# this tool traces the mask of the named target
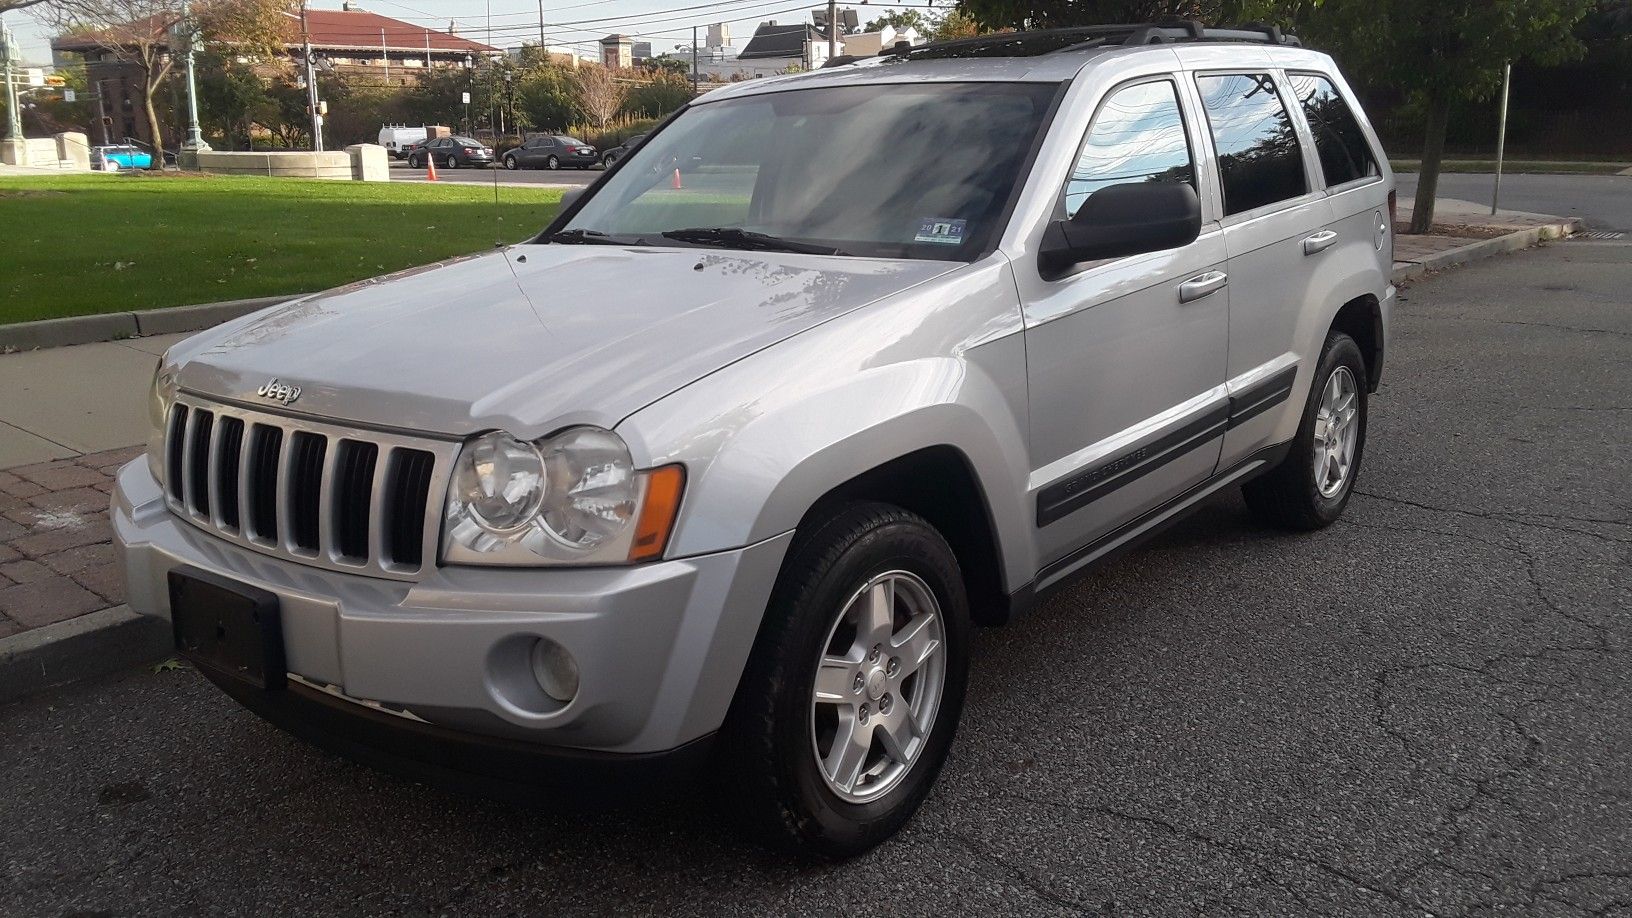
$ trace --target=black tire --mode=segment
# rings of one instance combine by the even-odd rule
[[[505,168],[510,171],[515,171],[520,167],[517,158],[512,155],[504,157],[503,162]]]
[[[460,164],[458,159],[455,155],[450,153],[447,157],[445,167],[449,169],[458,169]]]
[[[408,164],[410,168],[415,169],[422,168],[422,163],[418,155],[416,154],[408,156]]]
[[[603,155],[602,163],[603,167],[610,169],[617,161],[619,157],[617,155]]]
[[[1316,370],[1297,434],[1286,457],[1276,468],[1244,485],[1243,492],[1248,508],[1259,521],[1275,527],[1298,531],[1313,531],[1328,526],[1340,518],[1352,494],[1362,468],[1369,408],[1366,365],[1359,347],[1347,334],[1333,331],[1327,338]],[[1340,488],[1329,496],[1323,495],[1316,481],[1315,462],[1317,416],[1322,394],[1334,374],[1345,368],[1354,381],[1357,401],[1356,440],[1352,463]]]
[[[546,158],[544,165],[546,169],[553,171],[559,169],[559,160],[555,155],[551,155]]]
[[[919,516],[880,502],[845,505],[797,534],[784,563],[722,735],[723,773],[732,777],[733,804],[754,829],[774,845],[829,858],[852,857],[886,840],[909,820],[929,792],[942,767],[960,717],[966,687],[971,626],[964,583],[955,556],[941,535]],[[923,746],[894,786],[865,802],[848,802],[828,786],[815,757],[812,699],[817,668],[836,621],[856,592],[879,574],[898,570],[913,573],[929,587],[940,607],[946,656],[942,694]]]

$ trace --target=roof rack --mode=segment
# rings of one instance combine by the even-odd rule
[[[1024,57],[1084,50],[1098,47],[1203,42],[1250,42],[1300,47],[1301,43],[1297,37],[1283,32],[1279,27],[1257,23],[1249,23],[1229,28],[1209,28],[1195,20],[1164,20],[1152,23],[1122,24],[1005,32],[911,47],[899,43],[878,56],[920,60],[927,59],[982,57]]]

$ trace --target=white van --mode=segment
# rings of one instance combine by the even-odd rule
[[[378,143],[385,148],[392,159],[400,159],[404,157],[406,148],[415,143],[423,142],[427,137],[427,130],[424,126],[412,127],[400,125],[388,125],[381,128],[378,137]]]

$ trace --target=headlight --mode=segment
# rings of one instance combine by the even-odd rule
[[[524,442],[503,431],[480,435],[464,444],[452,473],[445,514],[443,561],[453,564],[528,565],[605,565],[660,558],[676,515],[683,476],[679,466],[637,472],[625,442],[610,430],[577,426],[536,442]]]
[[[155,481],[163,483],[163,472],[164,440],[169,410],[175,399],[176,383],[174,372],[166,369],[165,362],[162,357],[156,365],[148,400],[149,419],[150,423],[147,454],[148,467]]]

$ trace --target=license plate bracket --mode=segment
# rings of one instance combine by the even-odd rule
[[[168,580],[173,633],[178,653],[199,668],[267,690],[285,689],[288,678],[277,595],[203,570],[183,568],[169,571]]]

